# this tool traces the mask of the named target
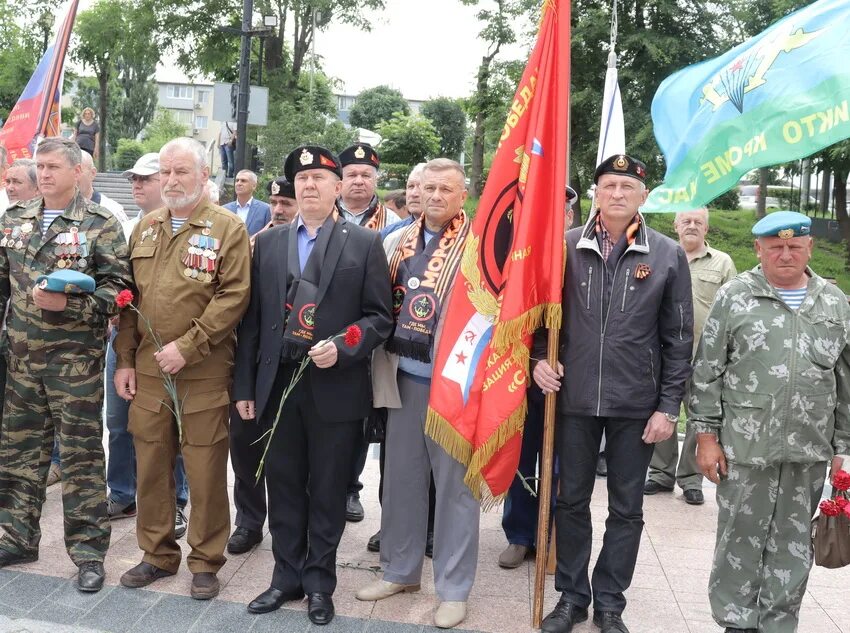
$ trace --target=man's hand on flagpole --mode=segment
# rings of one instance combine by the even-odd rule
[[[551,392],[558,392],[560,388],[560,383],[561,379],[564,375],[564,367],[559,361],[557,364],[557,371],[550,366],[547,360],[539,360],[535,365],[533,372],[533,378],[544,394]]]

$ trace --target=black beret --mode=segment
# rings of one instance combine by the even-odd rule
[[[616,154],[609,157],[600,164],[597,168],[594,175],[594,184],[597,184],[600,176],[608,173],[627,176],[637,179],[641,182],[645,182],[646,172],[646,165],[642,161],[623,154]]]
[[[377,169],[380,165],[380,160],[377,153],[369,143],[358,143],[347,148],[340,153],[339,157],[342,167],[353,164],[360,164],[371,165]]]
[[[294,185],[284,177],[278,177],[277,179],[273,180],[268,183],[268,191],[269,195],[274,195],[294,199],[296,198],[295,193]]]
[[[334,173],[341,178],[341,166],[339,161],[333,153],[323,147],[310,145],[306,145],[297,148],[290,153],[287,157],[284,164],[284,172],[285,178],[293,183],[298,172],[310,169],[326,169]]]
[[[578,199],[578,195],[575,190],[570,187],[571,186],[566,186],[566,201],[571,207]]]

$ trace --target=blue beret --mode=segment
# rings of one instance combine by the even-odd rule
[[[764,237],[777,236],[783,239],[789,239],[792,237],[809,236],[811,232],[811,219],[807,216],[798,212],[788,211],[777,211],[769,214],[765,217],[759,220],[752,228],[752,234],[756,237]]]
[[[53,272],[48,275],[40,275],[36,280],[38,285],[41,289],[53,292],[60,292],[68,294],[81,294],[94,292],[96,288],[95,280],[90,276],[80,272],[66,269],[62,269]]]

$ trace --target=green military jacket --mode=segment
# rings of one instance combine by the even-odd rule
[[[738,276],[720,289],[707,319],[695,358],[695,364],[690,386],[689,419],[697,433],[716,433],[728,461],[744,465],[764,465],[782,462],[809,463],[827,461],[836,453],[847,454],[850,447],[850,307],[843,293],[810,270],[806,297],[796,312],[790,309],[767,281],[760,266]]]
[[[7,327],[2,336],[10,369],[30,374],[60,376],[76,376],[102,371],[108,320],[119,311],[114,300],[120,291],[132,287],[127,245],[120,222],[106,209],[86,199],[78,193],[62,214],[53,221],[46,233],[42,236],[43,198],[38,198],[11,206],[0,219],[0,315],[8,306]],[[64,267],[84,273],[96,279],[96,291],[91,294],[69,294],[64,312],[43,311],[33,304],[32,291],[38,277]]]

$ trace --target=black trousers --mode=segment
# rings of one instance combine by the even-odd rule
[[[336,586],[336,553],[345,525],[346,492],[355,445],[362,440],[362,419],[333,424],[323,420],[316,409],[310,390],[309,376],[306,372],[285,403],[265,464],[268,504],[269,525],[272,536],[275,565],[271,586],[283,591],[293,591],[300,588],[306,593],[318,592],[333,593]],[[278,403],[283,390],[289,383],[292,369],[280,368],[270,398],[270,403]],[[262,423],[272,425],[278,406],[270,405]]]
[[[258,481],[255,475],[267,440],[257,441],[269,427],[257,420],[244,421],[232,406],[230,425],[230,451],[232,467],[235,475],[234,490],[234,501],[236,509],[235,525],[255,532],[261,532],[266,519],[267,510],[265,474],[261,473]],[[264,417],[263,422],[271,421],[278,407],[275,401],[272,417]]]
[[[647,420],[631,418],[592,417],[560,415],[556,427],[556,447],[559,463],[560,490],[556,505],[555,518],[557,529],[557,567],[555,585],[568,599],[581,607],[589,607],[592,599],[595,610],[621,613],[627,604],[623,594],[631,583],[643,528],[643,488],[654,445],[644,443],[641,439]],[[590,501],[595,481],[595,472],[603,429],[606,435],[608,510],[603,544],[590,581],[588,575],[592,539]]]

